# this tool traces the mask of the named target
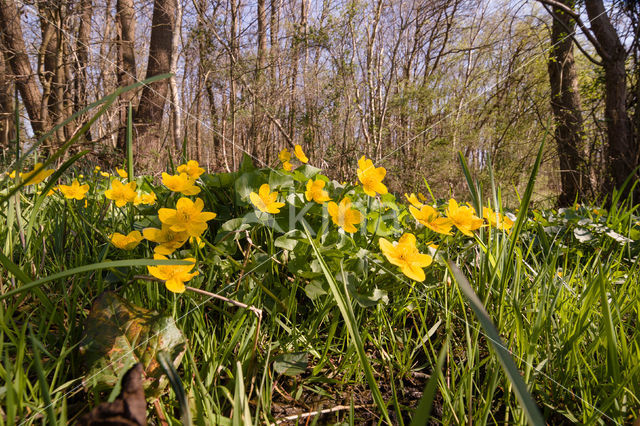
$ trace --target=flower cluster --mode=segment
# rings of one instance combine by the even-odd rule
[[[384,167],[376,167],[372,160],[363,155],[358,159],[356,173],[358,184],[331,185],[326,177],[319,175],[302,180],[301,176],[312,170],[307,169],[288,175],[304,186],[295,194],[289,194],[283,199],[281,187],[264,182],[254,191],[249,191],[248,199],[257,211],[270,215],[278,215],[287,203],[307,202],[309,208],[325,212],[341,233],[351,235],[355,242],[359,237],[355,235],[365,220],[373,214],[380,217],[385,202],[392,199],[384,182],[387,172]],[[477,230],[485,226],[509,233],[514,223],[511,218],[488,207],[483,207],[481,218],[470,204],[460,204],[453,198],[442,208],[427,204],[427,198],[420,192],[404,194],[408,204],[398,217],[404,226],[411,226],[415,233],[405,232],[396,240],[379,237],[377,241],[382,261],[386,260],[408,278],[419,282],[425,280],[425,270],[432,262],[438,246],[426,241],[430,231],[444,238],[454,237],[456,231],[467,237],[473,237]],[[162,173],[162,185],[172,193],[167,196],[160,192],[163,206],[157,208],[157,225],[132,230],[128,233],[112,232],[108,238],[113,246],[122,250],[133,250],[145,240],[153,242],[154,260],[165,260],[189,242],[194,251],[204,247],[205,241],[203,237],[209,227],[208,222],[217,217],[215,212],[206,211],[203,198],[189,198],[201,194],[202,190],[198,183],[205,170],[195,161],[191,160],[178,166],[175,174]],[[113,176],[96,166],[92,173],[97,177],[103,176],[109,179],[103,193],[117,208],[158,204],[158,195],[152,191],[142,192],[137,184],[144,182],[129,175],[124,169],[116,168]],[[185,291],[185,282],[198,275],[195,258],[188,257],[189,265],[161,265],[148,266],[149,274],[166,283],[168,290],[179,293]],[[48,195],[58,192],[68,199],[85,200],[85,208],[91,185],[81,182],[82,174],[68,185],[61,184],[49,191]],[[278,155],[284,171],[292,171],[294,159],[302,164],[308,163],[309,159],[300,145],[295,145],[292,152],[285,148]],[[54,170],[45,170],[39,162],[32,170],[18,175],[28,184],[38,184],[52,174]],[[136,212],[147,215],[149,210],[129,207],[125,216],[133,218]],[[432,250],[431,254],[423,253],[420,248]],[[387,230],[379,235],[388,237],[391,233]],[[375,235],[366,238],[370,244]]]

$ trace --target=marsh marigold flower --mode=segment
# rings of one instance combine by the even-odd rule
[[[205,171],[204,169],[200,167],[198,162],[194,160],[190,160],[185,164],[181,164],[177,169],[178,174],[185,173],[194,180],[199,178]]]
[[[431,206],[427,205],[423,205],[419,210],[413,206],[410,206],[409,209],[413,217],[420,223],[435,232],[446,235],[452,235],[451,230],[452,222],[449,218],[441,217],[438,211]]]
[[[276,214],[280,212],[280,208],[286,204],[281,202],[277,202],[278,193],[277,191],[271,192],[270,186],[265,183],[259,189],[258,193],[252,192],[249,195],[251,201],[254,205],[257,208],[261,211],[267,213]]]
[[[71,185],[58,185],[58,189],[66,198],[71,199],[81,200],[85,198],[87,193],[89,189],[89,184],[80,185],[76,178]]]
[[[307,163],[308,162],[308,158],[307,157],[303,151],[301,146],[298,143],[294,148],[294,153],[297,159],[303,163]]]
[[[327,191],[323,189],[325,185],[325,181],[318,179],[314,181],[310,179],[306,185],[305,198],[309,201],[313,200],[317,203],[321,204],[332,199],[329,196]]]
[[[423,205],[418,199],[414,193],[409,194],[405,193],[405,197],[409,203],[413,206],[418,209],[420,209]]]
[[[137,195],[134,201],[134,205],[144,204],[148,205],[152,205],[156,203],[157,199],[156,193],[152,192],[150,193],[143,193],[139,195]]]
[[[410,233],[404,233],[398,242],[392,243],[380,237],[379,244],[383,254],[391,264],[398,266],[403,274],[409,278],[421,282],[425,280],[425,274],[423,268],[428,267],[432,262],[432,256],[420,253],[416,246],[416,239],[414,235]]]
[[[215,218],[217,214],[210,212],[203,212],[204,203],[202,199],[198,198],[194,202],[187,198],[181,198],[177,201],[176,209],[163,208],[159,209],[158,214],[160,221],[164,224],[168,225],[173,232],[185,232],[190,236],[200,236],[207,228],[206,222]]]
[[[382,182],[386,174],[386,169],[382,167],[375,168],[372,161],[364,156],[362,156],[358,162],[357,176],[363,186],[364,192],[371,197],[375,197],[377,192],[382,195],[387,193],[387,187]]]
[[[340,205],[330,201],[327,206],[328,210],[333,222],[338,226],[342,228],[345,232],[354,233],[358,230],[354,225],[361,223],[363,219],[362,214],[357,210],[351,208],[351,201],[349,197],[346,197],[340,201]]]
[[[114,179],[111,183],[111,189],[105,191],[104,196],[109,199],[115,201],[117,207],[121,207],[129,202],[133,202],[137,196],[136,190],[136,182],[130,182],[125,185],[120,180]]]
[[[127,250],[131,250],[135,248],[142,240],[142,236],[140,232],[136,230],[137,231],[133,231],[126,235],[119,233],[115,233],[111,234],[110,239],[111,243],[115,246],[120,249]]]
[[[278,155],[279,160],[283,163],[285,162],[289,162],[291,159],[291,155],[290,151],[286,148],[285,148],[281,150]]]
[[[153,276],[164,281],[167,288],[169,290],[176,293],[183,293],[185,290],[185,285],[184,283],[200,273],[197,271],[191,272],[195,265],[195,258],[186,258],[185,260],[191,262],[191,264],[183,265],[168,265],[148,266],[149,273]],[[167,260],[167,257],[160,254],[154,254],[154,260]]]
[[[483,207],[483,217],[488,221],[489,225],[497,229],[502,230],[509,231],[514,223],[508,216],[495,212],[489,207]]]
[[[161,229],[153,228],[147,228],[143,229],[143,235],[145,239],[159,244],[154,249],[155,254],[156,253],[164,255],[169,255],[182,246],[190,236],[185,232],[175,232],[171,230],[171,226],[163,223]]]
[[[279,160],[281,161],[283,166],[284,170],[289,171],[291,171],[293,167],[292,163],[290,162],[291,158],[291,154],[287,148],[283,148],[278,155]]]
[[[43,164],[39,162],[35,164],[33,170],[25,173],[20,173],[20,176],[25,183],[26,181],[26,185],[33,185],[41,183],[45,179],[55,172],[53,169],[44,169]],[[11,177],[15,177],[14,173]]]
[[[128,173],[122,168],[116,168],[116,171],[119,176],[124,179],[128,177]]]
[[[475,211],[472,207],[466,206],[459,206],[457,202],[453,199],[450,199],[446,211],[446,215],[459,230],[464,234],[468,236],[473,236],[472,231],[478,229],[482,226],[483,220],[475,215]]]
[[[179,192],[185,195],[196,195],[202,190],[195,185],[195,180],[185,173],[181,173],[178,175],[170,175],[164,171],[162,174],[162,181],[163,185],[169,189],[174,192]]]

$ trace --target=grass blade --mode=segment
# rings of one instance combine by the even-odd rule
[[[179,376],[171,360],[166,351],[160,351],[157,355],[157,359],[161,367],[167,376],[181,408],[181,421],[183,425],[190,426],[192,425],[191,415],[188,402],[187,396]]]
[[[33,330],[29,326],[29,335],[33,348],[34,360],[37,376],[45,406],[45,411],[47,415],[47,420],[50,425],[55,426],[57,423],[54,412],[49,387],[42,364],[39,348],[40,342],[38,342],[33,333]]]
[[[59,272],[37,280],[32,281],[14,264],[0,252],[0,259],[7,269],[11,272],[21,281],[26,284],[0,295],[0,300],[31,290],[51,281],[65,277],[97,270],[122,267],[150,266],[159,265],[189,265],[193,263],[185,260],[163,260],[143,259],[108,261],[86,265],[79,267]]]
[[[435,368],[433,369],[432,374],[426,386],[417,408],[414,413],[410,426],[420,426],[428,423],[437,389],[438,381],[442,374],[442,370],[448,349],[449,339],[449,335],[447,338],[439,353]]]
[[[307,238],[319,263],[340,311],[345,322],[349,333],[352,338],[374,400],[376,404],[381,411],[386,421],[390,424],[392,423],[389,417],[388,410],[374,376],[373,371],[365,352],[361,336],[357,329],[355,316],[351,305],[346,300],[335,278],[331,273],[315,242],[305,224],[304,228]]]
[[[464,275],[454,262],[448,260],[447,264],[460,288],[469,301],[471,306],[496,354],[518,398],[518,400],[530,424],[537,426],[544,426],[545,422],[534,401],[528,390],[528,388],[510,354],[482,303],[474,291]]]

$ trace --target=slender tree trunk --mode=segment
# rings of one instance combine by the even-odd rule
[[[74,100],[75,110],[77,111],[87,106],[88,97],[87,94],[88,88],[87,81],[88,79],[87,68],[89,64],[89,41],[91,30],[91,21],[93,14],[92,0],[81,0],[79,6],[81,15],[78,29],[76,45],[76,56],[77,60],[76,64],[74,86],[74,92],[75,96]],[[92,140],[90,129],[85,135],[86,140]]]
[[[265,158],[265,153],[266,149],[263,145],[261,128],[264,114],[260,105],[260,100],[265,92],[263,86],[266,51],[267,38],[266,31],[266,15],[265,0],[258,0],[257,5],[257,46],[256,65],[254,79],[254,90],[253,111],[249,136],[250,143],[253,145],[252,154],[259,158]]]
[[[0,152],[4,152],[15,137],[14,130],[14,114],[13,95],[14,91],[12,82],[9,77],[10,71],[5,61],[4,54],[0,50]]]
[[[134,83],[137,79],[136,74],[135,41],[135,24],[136,24],[133,0],[117,0],[116,5],[116,21],[118,37],[117,46],[117,82],[120,87],[125,87]],[[126,126],[128,105],[133,99],[134,93],[130,91],[125,93],[120,97],[119,104],[119,127],[118,132],[117,149],[123,156],[126,149]]]
[[[558,198],[558,204],[563,207],[572,205],[576,199],[580,201],[588,195],[589,187],[589,179],[581,154],[585,136],[583,126],[583,122],[577,75],[573,53],[573,41],[568,32],[574,32],[575,23],[569,16],[558,8],[554,8],[551,41],[552,47],[548,62],[548,68],[551,90],[551,104],[555,121],[555,136],[560,165],[561,192]],[[573,8],[573,0],[563,0],[567,6]]]
[[[626,104],[627,97],[625,64],[627,56],[625,48],[622,44],[604,8],[602,0],[586,0],[585,3],[592,30],[601,47],[600,55],[602,59],[605,77],[605,116],[607,123],[607,136],[608,140],[607,153],[607,164],[608,174],[611,180],[605,189],[605,194],[610,193],[615,188],[621,188],[624,182],[631,174],[638,163],[638,147],[634,140],[631,122],[628,115]],[[628,195],[629,185],[624,192]],[[636,188],[637,193],[640,188]]]
[[[6,56],[9,64],[21,97],[30,120],[31,126],[36,134],[40,134],[47,130],[49,126],[46,117],[42,117],[41,110],[42,96],[39,90],[37,82],[27,55],[18,10],[13,0],[0,0],[0,34],[3,44],[6,49]]]
[[[136,143],[137,161],[143,169],[148,170],[153,166],[159,152],[159,143],[161,139],[161,129],[165,102],[168,92],[168,81],[164,79],[145,86],[143,90],[134,120]],[[154,0],[154,7],[146,79],[170,71],[173,34],[175,30],[176,0]]]
[[[180,0],[176,0],[176,27],[173,33],[170,71],[172,75],[170,79],[171,99],[171,106],[173,121],[173,132],[174,144],[179,153],[183,151],[182,122],[182,118],[180,100],[176,80],[179,40],[181,31],[182,17],[182,7]]]
[[[239,28],[238,5],[236,0],[230,0],[231,4],[231,16],[230,39],[230,65],[229,69],[230,89],[231,90],[229,102],[231,119],[231,133],[232,167],[235,171],[236,165],[235,155],[237,142],[236,127],[236,104],[236,90],[235,73],[236,61],[238,57],[238,43],[237,39]],[[225,154],[226,157],[226,150],[224,150]]]

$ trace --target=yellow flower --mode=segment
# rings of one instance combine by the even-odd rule
[[[280,208],[286,204],[281,202],[277,202],[278,193],[277,191],[271,192],[269,184],[264,183],[259,189],[258,193],[251,192],[249,196],[252,203],[261,211],[267,213],[276,214],[280,212]]]
[[[144,204],[151,205],[155,204],[157,200],[156,194],[153,192],[149,193],[144,193],[137,196],[136,197],[134,201],[134,205]]]
[[[142,234],[138,231],[132,231],[126,236],[117,232],[110,235],[110,240],[113,245],[120,249],[127,250],[131,250],[135,248],[142,240]]]
[[[409,196],[406,192],[404,195],[411,205],[418,209],[420,209],[422,206],[423,205],[418,199],[414,193],[411,193]]]
[[[307,157],[303,151],[301,146],[298,143],[294,148],[294,153],[297,159],[303,163],[307,163],[308,162],[308,158]]]
[[[116,168],[116,171],[119,176],[124,179],[128,177],[128,173],[123,169],[119,168]]]
[[[329,201],[332,199],[328,196],[328,192],[323,189],[325,185],[325,181],[317,179],[313,182],[310,178],[306,185],[305,196],[308,202],[312,200],[317,203],[321,204],[324,202]]]
[[[72,199],[81,200],[85,198],[86,194],[89,189],[89,184],[80,185],[76,178],[71,185],[58,185],[58,188],[65,198]]]
[[[134,201],[137,195],[136,190],[136,182],[130,182],[125,185],[120,181],[115,178],[111,183],[111,189],[106,190],[104,194],[106,198],[116,201],[116,206],[121,207],[125,205],[126,203]]]
[[[101,169],[101,167],[99,166],[95,166],[94,171],[94,173],[98,173]]]
[[[419,192],[418,195],[419,200],[423,202],[426,202],[427,200],[426,196],[423,194]]]
[[[201,249],[205,246],[205,244],[201,237],[191,237],[190,236],[189,241],[193,246],[196,246]]]
[[[279,160],[283,163],[289,162],[291,159],[291,154],[287,148],[283,148],[278,155]]]
[[[447,216],[458,229],[464,234],[468,236],[473,236],[472,232],[482,226],[483,220],[475,215],[475,211],[472,207],[466,206],[459,206],[457,202],[453,199],[450,199],[446,212]]]
[[[195,258],[186,258],[185,260],[191,262],[191,264],[183,265],[168,265],[148,266],[149,273],[155,277],[165,281],[167,289],[176,293],[183,293],[185,290],[185,285],[184,283],[200,273],[198,271],[190,272],[195,266]],[[160,254],[154,254],[154,260],[167,260],[167,258]]]
[[[483,207],[483,217],[488,221],[489,225],[497,229],[508,231],[511,229],[514,223],[508,216],[499,214],[488,207]]]
[[[382,181],[386,174],[385,168],[381,167],[375,168],[372,161],[362,156],[358,162],[357,176],[362,184],[365,193],[371,197],[375,197],[376,193],[383,194],[387,193],[387,187],[382,182]]]
[[[12,179],[14,179],[16,176],[16,171],[14,170],[9,173],[7,172],[6,174]],[[20,174],[21,176],[21,173]]]
[[[185,232],[190,236],[200,236],[207,228],[206,222],[215,218],[217,214],[210,212],[203,212],[204,203],[202,199],[197,198],[195,202],[183,197],[179,199],[175,209],[161,208],[158,212],[159,218],[162,223],[170,226],[170,229],[175,232]]]
[[[419,210],[413,206],[410,206],[409,209],[412,215],[419,223],[436,232],[447,235],[453,235],[450,231],[452,226],[451,220],[440,216],[437,210],[428,205],[423,205]]]
[[[195,195],[200,192],[200,188],[195,185],[195,180],[185,173],[181,173],[178,175],[170,175],[164,171],[162,174],[162,183],[169,189],[174,192],[179,192],[185,195]]]
[[[194,180],[199,178],[203,174],[205,170],[199,166],[198,162],[194,160],[190,160],[185,164],[181,164],[177,169],[178,174],[185,173]]]
[[[48,192],[44,195],[47,196],[47,197],[52,195],[58,190],[58,186],[53,186],[55,187],[50,188]]]
[[[354,233],[358,230],[354,225],[362,222],[363,218],[361,213],[357,210],[351,208],[351,201],[349,197],[346,197],[342,200],[341,200],[339,205],[332,201],[327,204],[328,211],[334,223],[346,232]]]
[[[25,183],[26,181],[26,185],[33,185],[41,183],[45,179],[55,172],[53,169],[44,169],[42,163],[36,163],[33,170],[25,173],[20,173],[20,176]],[[11,177],[15,177],[14,173]]]
[[[170,226],[163,223],[161,229],[153,228],[147,228],[143,229],[143,234],[144,238],[150,241],[158,243],[159,245],[155,247],[154,252],[163,255],[169,255],[182,246],[186,242],[189,237],[186,232],[176,232],[172,231]]]
[[[291,162],[287,161],[286,160],[283,164],[283,169],[286,171],[291,171],[293,167],[293,164]]]
[[[111,176],[108,172],[100,172],[100,175],[107,178]]]
[[[379,243],[382,252],[389,262],[394,265],[400,267],[401,272],[409,278],[421,282],[425,280],[425,274],[423,268],[428,267],[432,262],[432,256],[420,253],[416,246],[416,239],[414,235],[410,233],[404,233],[398,242],[392,243],[381,237]]]

